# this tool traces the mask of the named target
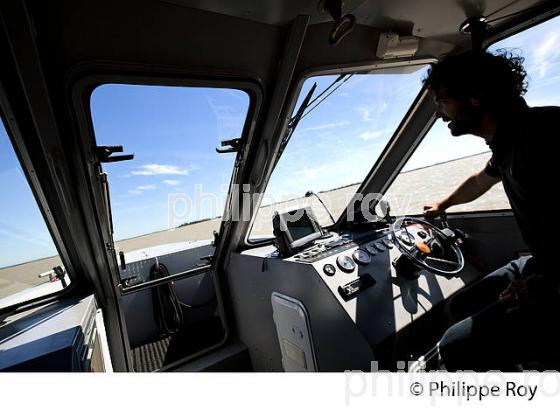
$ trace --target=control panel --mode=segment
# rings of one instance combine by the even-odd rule
[[[270,290],[293,296],[297,294],[319,323],[329,313],[336,317],[335,312],[344,311],[344,318],[349,318],[371,346],[376,347],[384,340],[419,318],[448,296],[465,285],[463,278],[453,278],[441,277],[422,270],[417,278],[411,279],[398,274],[392,262],[403,255],[391,236],[388,228],[365,233],[339,234],[334,233],[332,237],[316,240],[307,247],[291,257],[281,257],[273,245],[252,248],[242,252],[237,262],[241,266],[251,266],[259,271],[253,276],[253,282],[263,286],[270,286]],[[411,237],[410,227],[408,232],[397,232],[398,240],[412,247],[419,239]]]
[[[356,297],[358,294],[375,285],[376,281],[370,268],[370,264],[374,261],[374,258],[381,259],[382,255],[388,257],[388,251],[394,248],[390,239],[387,236],[368,242],[357,243],[353,241],[343,248],[336,248],[337,253],[334,262],[330,260],[325,260],[321,269],[324,275],[333,278],[338,274],[344,283],[338,284],[337,289],[339,296],[346,302]]]
[[[389,252],[395,247],[386,231],[379,231],[374,234],[356,238],[352,238],[342,235],[321,243],[317,243],[288,259],[300,263],[312,264],[336,295],[341,298],[341,303],[347,302],[355,298],[362,292],[374,286],[377,282],[375,275],[390,275]],[[377,268],[372,269],[370,265],[376,261]],[[380,260],[384,261],[380,266]]]
[[[341,236],[332,240],[318,243],[313,246],[308,248],[294,256],[294,259],[298,261],[312,263],[332,255],[337,254],[342,251],[357,246],[351,239]]]

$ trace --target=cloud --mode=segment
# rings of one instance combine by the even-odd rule
[[[300,176],[304,179],[313,179],[318,177],[321,173],[321,167],[316,167],[318,168],[305,168],[301,170],[295,172],[296,175]]]
[[[171,186],[176,186],[180,184],[180,181],[178,180],[169,180],[165,179],[167,180],[163,180],[163,183]]]
[[[172,165],[149,164],[147,165],[143,165],[139,167],[142,170],[132,171],[131,174],[134,175],[150,176],[153,175],[187,175],[190,173],[187,169]]]
[[[129,190],[128,193],[132,195],[138,195],[142,194],[142,191],[138,190]]]
[[[549,34],[543,43],[536,49],[534,53],[535,63],[536,69],[538,70],[540,78],[543,78],[546,74],[548,70],[550,63],[560,54],[556,47],[558,41],[560,36],[560,32],[556,31]]]
[[[344,126],[349,125],[349,121],[344,120],[346,121],[332,122],[334,123],[328,123],[316,126],[309,127],[302,129],[302,132],[311,131],[318,131],[322,130],[331,129]]]
[[[371,120],[371,114],[373,110],[371,108],[365,107],[359,107],[356,109],[360,112],[363,121],[367,121]]]
[[[371,131],[367,132],[364,132],[359,135],[359,138],[365,141],[367,141],[378,138],[379,137],[383,134],[383,131]]]
[[[379,115],[383,113],[389,105],[385,102],[383,102],[380,104],[378,103],[374,105],[360,106],[355,108],[361,115],[363,121],[369,121],[373,119],[372,116],[374,114]]]
[[[144,186],[139,186],[135,189],[142,191],[148,190],[152,190],[157,188],[156,185],[142,185]]]

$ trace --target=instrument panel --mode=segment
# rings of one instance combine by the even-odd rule
[[[270,292],[277,292],[300,300],[309,310],[313,328],[326,336],[325,342],[330,349],[333,340],[350,339],[349,332],[344,338],[332,330],[333,322],[344,328],[344,320],[350,320],[353,326],[374,350],[384,341],[424,315],[436,305],[464,286],[471,275],[467,272],[459,277],[444,277],[422,270],[413,278],[398,273],[394,265],[402,257],[401,246],[395,243],[389,227],[365,232],[326,233],[292,256],[283,257],[272,244],[245,250],[235,260],[235,267],[251,273],[250,287],[238,287],[237,292],[244,297],[252,297],[257,294],[266,299]],[[394,231],[399,242],[410,242],[412,247],[422,240],[420,227],[408,227],[408,229]],[[255,315],[252,308],[244,314]]]
[[[403,328],[427,312],[435,305],[465,285],[460,278],[444,278],[422,271],[417,279],[411,280],[398,275],[392,263],[402,254],[392,241],[388,228],[369,234],[357,235],[351,239],[347,236],[340,236],[307,249],[289,258],[283,260],[311,265],[341,306],[355,323],[371,345],[376,346],[387,337]],[[403,242],[413,245],[419,237],[416,233],[403,231],[397,233]]]
[[[330,261],[323,264],[320,270],[327,276],[333,276],[338,272],[349,274],[355,271],[359,266],[364,267],[370,264],[374,257],[381,255],[388,251],[393,249],[394,245],[388,235],[386,229],[373,237],[371,235],[364,238],[355,240],[344,236],[336,237],[332,240],[317,244],[287,259],[304,263],[319,264],[326,259],[336,255],[334,263]]]

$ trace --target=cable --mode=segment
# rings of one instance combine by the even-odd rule
[[[319,201],[322,205],[326,211],[333,223],[334,224],[336,224],[336,221],[331,213],[329,209],[325,204],[321,198],[315,192],[310,190],[306,192],[305,197],[315,196]]]
[[[504,19],[516,16],[517,15],[524,14],[532,12],[532,11],[540,8],[540,5],[536,6],[534,6],[527,9],[522,10],[505,15],[489,20],[486,21],[487,25],[488,24]],[[508,7],[518,2],[520,0],[517,0],[510,4],[505,7],[503,7],[485,17],[488,18],[492,16],[498,12],[503,10]]]
[[[300,120],[304,118],[311,112],[314,110],[332,94],[336,91],[355,74],[351,73],[353,74],[348,74],[340,84],[339,84],[333,89],[323,98],[316,103],[313,107],[309,108],[309,110],[301,116]],[[340,80],[340,76],[336,81],[331,84],[327,89]],[[312,103],[325,93],[325,89]],[[311,104],[308,105],[311,106]]]
[[[208,305],[216,299],[216,296],[214,292],[211,297],[206,301],[202,303],[198,304],[187,304],[183,302],[179,301],[180,305],[189,308],[200,308],[204,307]]]
[[[484,17],[488,18],[514,5],[520,1],[521,0],[515,0],[510,3],[505,5],[504,6],[497,9],[491,13]]]
[[[180,302],[173,287],[173,282],[168,282],[152,289],[152,295],[154,307],[154,311],[160,330],[166,334],[172,334],[178,331],[182,326],[184,317]],[[169,272],[166,266],[156,261],[150,270],[150,276],[152,280],[170,276]]]
[[[325,94],[341,80],[345,78],[348,74],[340,74],[335,80],[318,95],[312,100],[308,103],[306,108],[310,107],[311,106],[316,102],[321,99],[321,97]]]

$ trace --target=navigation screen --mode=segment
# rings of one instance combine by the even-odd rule
[[[293,241],[295,241],[315,233],[316,231],[312,222],[308,214],[304,211],[301,217],[296,221],[286,221],[286,224]],[[295,215],[299,211],[292,211],[287,213],[292,216]]]

